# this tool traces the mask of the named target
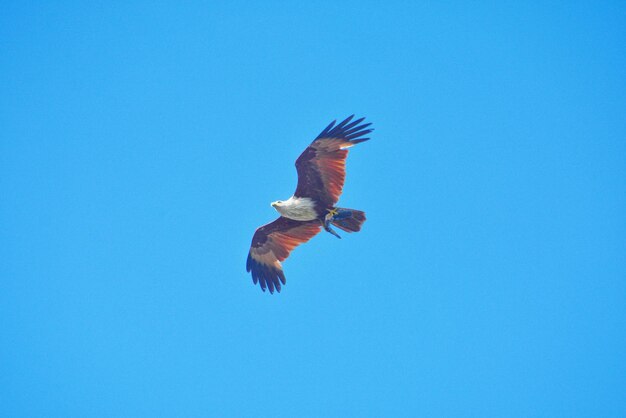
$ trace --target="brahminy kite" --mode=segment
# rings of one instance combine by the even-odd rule
[[[281,282],[284,286],[286,281],[281,264],[295,247],[308,241],[320,231],[322,227],[328,232],[341,238],[330,226],[331,224],[346,232],[358,232],[366,219],[364,211],[341,208],[335,206],[342,192],[346,175],[345,164],[349,148],[370,138],[363,138],[374,129],[368,129],[370,123],[361,124],[364,118],[353,121],[353,115],[337,125],[332,121],[300,155],[295,164],[298,176],[298,183],[294,195],[285,201],[278,200],[270,204],[282,215],[276,220],[257,229],[253,237],[247,260],[246,269],[251,273],[254,284],[259,283],[262,290],[269,289],[270,293],[281,291]]]

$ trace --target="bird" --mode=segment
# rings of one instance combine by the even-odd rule
[[[254,232],[246,263],[246,271],[251,273],[254,285],[258,283],[263,293],[268,289],[271,294],[281,291],[281,287],[287,283],[281,264],[297,246],[307,242],[323,229],[338,238],[342,238],[330,225],[349,233],[360,231],[366,219],[365,212],[359,210],[342,208],[336,206],[343,189],[346,173],[345,166],[349,148],[370,139],[364,136],[372,132],[371,123],[362,123],[365,117],[353,121],[354,114],[337,124],[335,119],[319,134],[297,159],[295,163],[298,179],[296,190],[288,200],[276,200],[270,204],[280,215],[276,220],[260,227]]]

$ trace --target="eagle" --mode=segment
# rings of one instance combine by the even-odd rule
[[[343,189],[346,174],[345,165],[349,148],[371,138],[363,137],[374,130],[368,128],[372,123],[362,123],[365,118],[353,120],[354,114],[336,125],[336,121],[331,122],[313,141],[298,158],[295,163],[298,179],[296,190],[288,200],[276,200],[270,204],[281,215],[276,220],[260,227],[254,233],[246,264],[246,270],[251,273],[254,284],[259,283],[263,293],[268,289],[271,294],[281,291],[281,286],[287,283],[281,264],[295,247],[308,241],[323,229],[340,239],[339,234],[330,227],[332,225],[348,233],[360,231],[362,225],[366,219],[364,211],[342,208],[336,206]]]

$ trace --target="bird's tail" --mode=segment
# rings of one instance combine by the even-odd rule
[[[365,213],[362,211],[351,209],[340,208],[336,208],[337,214],[332,218],[331,223],[335,226],[346,232],[356,232],[360,231],[362,225],[366,219]]]

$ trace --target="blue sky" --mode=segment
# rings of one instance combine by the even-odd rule
[[[276,416],[617,417],[626,415],[626,255],[626,12],[621,2],[426,2],[356,2],[260,3],[236,2],[107,3],[4,2],[0,21],[0,415],[16,417],[155,416]],[[371,140],[351,151],[342,206],[366,210],[368,219],[362,232],[338,240],[324,232],[299,249],[284,263],[288,283],[280,295],[263,294],[245,271],[246,254],[255,228],[276,218],[269,202],[290,197],[296,185],[295,158],[330,121],[351,115],[366,116],[376,129]]]

